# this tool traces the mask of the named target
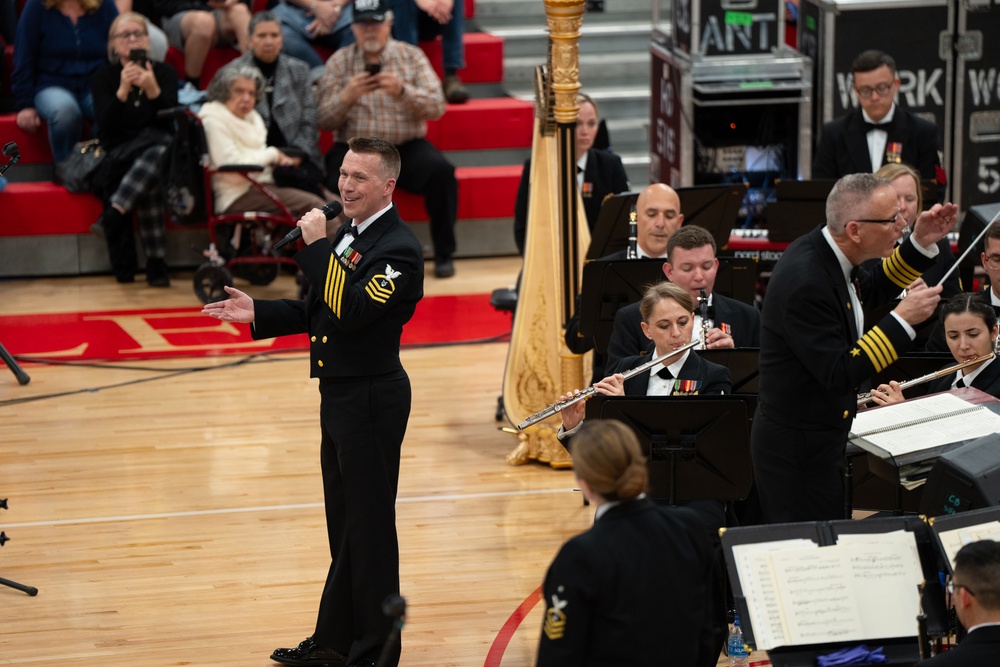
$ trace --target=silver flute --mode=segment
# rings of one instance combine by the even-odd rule
[[[992,352],[957,364],[910,380],[906,381],[900,383],[900,390],[927,382],[950,374],[968,366],[980,363],[993,358],[996,355]],[[872,401],[872,392],[867,392],[857,395],[857,407],[860,407]]]
[[[572,398],[554,403],[530,416],[517,426],[517,430],[523,430],[543,420],[560,412],[564,409],[579,402],[589,399],[597,392],[595,383]],[[699,341],[693,341],[677,349],[655,358],[621,374],[626,380],[643,372],[671,357],[688,350],[699,344]]]

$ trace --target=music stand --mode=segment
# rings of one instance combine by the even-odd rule
[[[604,353],[610,340],[615,314],[619,308],[640,300],[647,286],[665,280],[662,269],[663,259],[640,259],[636,260],[597,260],[586,263],[583,268],[580,310],[580,332],[582,336],[593,338],[597,350]]]
[[[775,200],[767,203],[764,212],[770,242],[791,242],[819,226],[825,224],[826,215],[825,210],[827,198],[836,180],[818,179],[805,181],[789,180],[778,180],[775,185]]]
[[[745,183],[699,186],[676,188],[680,200],[681,212],[684,216],[684,225],[696,224],[705,228],[711,233],[720,251],[726,248],[746,192]],[[628,242],[628,223],[630,212],[639,197],[638,191],[612,195],[603,202],[595,225],[586,259],[595,260],[626,249]]]
[[[616,419],[630,426],[636,434],[648,462],[649,478],[649,497],[675,504],[680,500],[705,500],[732,501],[746,499],[752,484],[747,406],[743,398],[734,396],[644,397],[611,397],[598,394],[586,404],[587,419]]]
[[[4,346],[0,342],[0,357],[16,377],[19,384],[24,385],[30,382],[30,378],[18,364],[12,355],[8,352]],[[12,166],[18,162],[19,158],[19,151],[15,142],[9,142],[3,146],[2,151],[3,155],[9,157],[9,161],[0,167],[0,177]]]
[[[759,348],[734,348],[730,349],[720,349],[700,350],[696,353],[704,360],[712,362],[726,367],[731,371],[732,394],[757,394],[759,377]]]

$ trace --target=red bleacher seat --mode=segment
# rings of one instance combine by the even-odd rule
[[[449,104],[442,119],[428,123],[427,139],[441,150],[482,150],[508,148],[530,148],[533,130],[533,104],[514,98],[490,98],[486,99],[470,99],[467,103],[457,105]]]
[[[3,215],[8,224],[0,225],[0,236],[16,237],[27,236],[75,234],[85,234],[101,214],[101,203],[98,198],[88,194],[72,194],[62,187],[49,182],[9,183],[0,195],[3,202]]]
[[[512,215],[513,207],[521,175],[522,165],[510,166],[462,167],[455,169],[459,187],[458,219],[481,219],[508,218]],[[427,220],[427,214],[421,197],[397,189],[393,196],[403,220],[414,222]]]
[[[20,164],[50,164],[54,161],[49,145],[45,124],[34,133],[29,133],[22,130],[16,125],[16,113],[0,115],[0,135],[3,143],[13,141],[17,144],[20,154]]]
[[[458,71],[459,78],[466,83],[494,83],[503,81],[503,39],[486,33],[466,33],[463,37],[466,67]],[[441,37],[431,41],[421,42],[420,46],[424,51],[439,78],[443,78],[442,49]]]

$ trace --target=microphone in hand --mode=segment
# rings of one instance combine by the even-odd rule
[[[336,217],[342,212],[343,208],[342,204],[338,201],[332,201],[324,205],[320,210],[324,213],[326,220],[330,220]],[[296,227],[273,246],[273,250],[278,250],[288,244],[301,238],[302,234],[302,228]]]

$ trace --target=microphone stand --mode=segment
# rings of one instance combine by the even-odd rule
[[[0,577],[0,585],[11,587],[26,593],[30,596],[36,596],[38,593],[38,589],[34,587],[18,583],[11,580]],[[9,539],[4,532],[0,531],[0,547],[2,547]],[[7,509],[7,499],[0,499],[0,509]]]
[[[16,377],[19,384],[24,385],[30,382],[30,378],[4,346],[0,342],[0,357]],[[10,166],[16,164],[19,159],[19,153],[15,142],[10,142],[3,147],[3,154],[10,156],[10,160],[0,168],[0,177],[4,174]],[[0,584],[5,580],[0,579]]]

